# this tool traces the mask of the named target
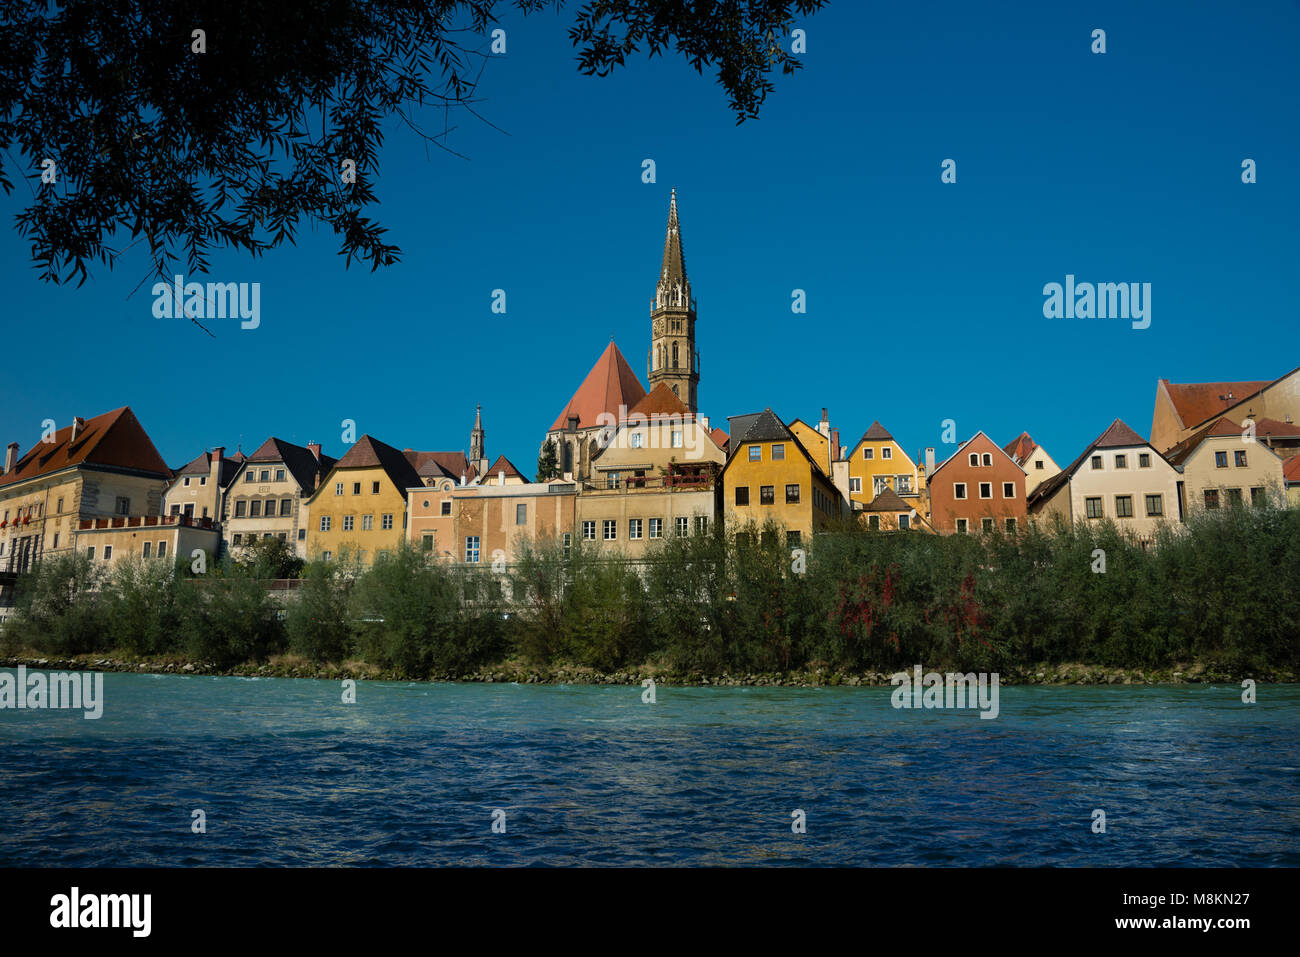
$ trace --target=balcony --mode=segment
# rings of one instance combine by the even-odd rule
[[[165,527],[185,527],[205,529],[214,529],[214,523],[211,517],[198,518],[182,514],[163,516],[126,516],[84,519],[79,520],[78,529],[82,531],[102,529]]]

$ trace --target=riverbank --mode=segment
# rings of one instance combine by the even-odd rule
[[[473,683],[640,685],[647,677],[662,685],[737,687],[869,687],[890,685],[890,674],[875,672],[850,673],[827,668],[786,672],[708,675],[678,672],[652,664],[606,673],[583,667],[563,664],[542,667],[519,660],[505,661],[464,674],[432,673],[419,679],[382,669],[361,661],[320,665],[294,655],[275,656],[263,663],[251,662],[226,668],[176,657],[139,657],[121,654],[56,657],[33,654],[0,657],[0,667],[12,668],[22,664],[30,669],[222,676],[300,678],[328,680],[423,681],[455,681]],[[1084,664],[1035,665],[998,670],[1001,685],[1152,685],[1157,684],[1238,683],[1246,677],[1263,683],[1294,683],[1299,676],[1279,668],[1252,674],[1237,674],[1209,663],[1192,662],[1165,669],[1126,669]]]

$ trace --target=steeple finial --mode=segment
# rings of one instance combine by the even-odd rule
[[[691,301],[689,281],[687,277],[677,206],[676,191],[672,188],[670,198],[670,207],[666,233],[663,261],[656,292],[656,306],[660,308],[671,306],[682,307],[689,307]]]

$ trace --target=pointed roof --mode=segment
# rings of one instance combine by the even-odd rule
[[[676,199],[675,187],[671,192],[669,216],[667,224],[663,258],[658,288],[662,290],[674,288],[680,284],[686,295],[686,301],[689,305],[689,282],[686,271]]]
[[[1255,417],[1255,423],[1257,436],[1280,438],[1286,437],[1291,438],[1300,437],[1300,423],[1287,422],[1265,417]]]
[[[368,435],[363,435],[334,466],[334,470],[381,467],[397,489],[404,491],[409,488],[423,485],[415,465],[406,453],[372,438]]]
[[[870,428],[865,432],[860,441],[893,441],[894,437],[877,420],[872,423]]]
[[[777,441],[790,442],[805,459],[813,469],[829,481],[825,471],[817,462],[799,439],[768,407],[761,413],[749,414],[730,418],[732,430],[728,451],[728,459],[723,468],[723,473],[739,459],[736,453],[743,444],[750,442]]]
[[[1057,474],[1041,482],[1027,498],[1027,505],[1052,496],[1070,480],[1095,449],[1143,446],[1151,449],[1159,458],[1166,458],[1148,442],[1117,417],[1097,439],[1090,443],[1074,462]]]
[[[463,474],[468,482],[478,475],[476,468],[462,451],[417,451],[405,448],[402,453],[415,469],[420,477],[447,477],[458,482]]]
[[[219,486],[224,488],[236,478],[246,459],[242,452],[237,452],[233,455],[227,457],[223,454],[218,482]],[[188,475],[210,475],[213,452],[206,451],[173,473],[176,478]]]
[[[1165,458],[1174,466],[1182,466],[1206,439],[1218,437],[1240,440],[1244,434],[1242,428],[1234,423],[1225,415],[1215,419],[1164,453]],[[1268,446],[1261,443],[1259,447],[1263,450],[1275,453]]]
[[[657,415],[675,415],[684,417],[691,417],[690,410],[671,389],[666,383],[660,382],[645,396],[629,410],[629,415],[636,413],[649,417]]]
[[[603,412],[617,417],[620,406],[632,407],[646,397],[646,391],[612,339],[610,343],[548,431],[553,432],[567,429],[569,415],[577,415],[579,429],[594,428],[601,424],[597,421]]]
[[[50,442],[39,441],[15,463],[14,469],[0,477],[0,488],[76,466],[97,466],[130,470],[169,479],[173,474],[128,406],[85,420],[79,429],[76,443],[72,441],[72,424],[56,430]]]
[[[744,433],[738,440],[740,444],[758,441],[779,441],[789,439],[794,439],[794,436],[781,420],[769,408],[754,416]]]
[[[719,449],[726,451],[729,441],[729,436],[722,428],[718,427],[711,431],[710,436]]]
[[[1160,379],[1184,428],[1195,427],[1256,394],[1275,380],[1257,380],[1233,382],[1191,383],[1172,383],[1165,379]]]
[[[500,473],[504,472],[507,478],[517,477],[526,482],[528,481],[524,475],[503,455],[499,455],[493,464],[486,470],[484,478],[489,481],[497,478]]]
[[[906,502],[891,488],[885,487],[876,495],[872,501],[863,507],[863,511],[872,512],[888,512],[911,511],[914,506]]]
[[[1287,485],[1293,485],[1300,484],[1300,454],[1292,456],[1284,461],[1284,479]]]
[[[1018,464],[1023,464],[1038,446],[1026,430],[1008,445],[1003,447],[1003,451]]]
[[[337,461],[332,457],[322,454],[318,460],[311,450],[275,437],[270,437],[247,458],[247,464],[259,462],[283,462],[301,489],[309,493],[315,490],[318,478],[327,474]]]

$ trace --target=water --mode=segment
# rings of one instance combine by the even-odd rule
[[[894,710],[887,689],[659,688],[657,704],[642,704],[640,688],[359,682],[356,705],[342,705],[339,682],[107,674],[104,717],[88,722],[77,712],[0,710],[0,865],[605,865],[1300,866],[1300,685],[1259,686],[1259,704],[1244,705],[1236,686],[1002,687],[999,718],[980,721],[978,712]],[[191,833],[191,810],[206,812],[207,834]],[[794,809],[806,812],[807,834],[790,831]],[[1096,807],[1107,813],[1107,833],[1091,832]],[[505,810],[506,834],[491,833],[495,809]]]

